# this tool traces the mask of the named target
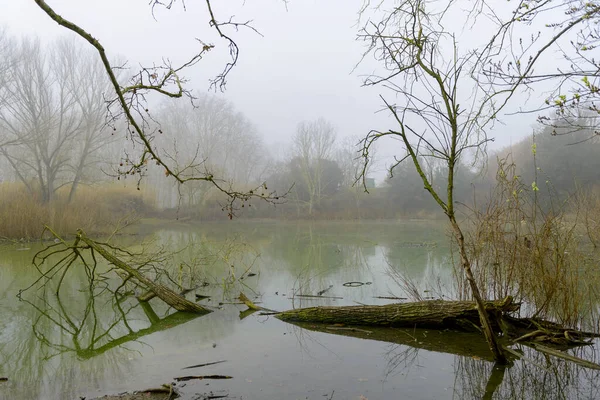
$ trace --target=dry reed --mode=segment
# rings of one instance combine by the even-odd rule
[[[523,303],[522,312],[528,316],[549,318],[563,324],[575,327],[583,327],[596,330],[599,299],[596,288],[600,280],[595,254],[589,251],[580,232],[582,226],[586,226],[585,218],[593,210],[586,210],[586,214],[582,213],[581,204],[573,201],[576,196],[558,205],[547,202],[545,206],[541,206],[534,186],[524,185],[516,175],[514,165],[500,161],[497,177],[497,184],[484,208],[480,210],[474,209],[467,221],[470,225],[467,241],[473,267],[482,294],[487,298],[503,298],[509,294]],[[595,212],[600,215],[600,207]],[[463,291],[462,296],[469,295]]]
[[[5,182],[0,184],[0,239],[9,240],[28,240],[39,239],[44,229],[44,225],[51,227],[54,231],[62,235],[73,234],[79,227],[90,233],[101,233],[111,231],[116,222],[128,216],[134,218],[152,209],[151,204],[147,196],[133,188],[129,188],[108,184],[93,186],[81,186],[72,202],[67,203],[68,190],[59,190],[53,200],[46,204],[42,203],[37,195],[28,191],[24,185],[16,183]]]

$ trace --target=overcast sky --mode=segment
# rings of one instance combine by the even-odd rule
[[[237,1],[215,1],[217,18],[223,20],[233,14],[237,20],[253,19],[253,24],[264,36],[258,35],[249,30],[232,33],[241,49],[239,64],[231,73],[224,96],[257,125],[269,147],[276,152],[289,142],[299,121],[323,117],[336,125],[339,136],[364,135],[372,129],[395,128],[387,113],[377,113],[381,108],[380,94],[387,94],[383,88],[361,88],[361,75],[372,71],[378,66],[370,57],[354,69],[364,51],[364,45],[356,40],[357,14],[363,0],[293,0],[286,5],[280,0],[249,0],[244,3]],[[74,21],[101,41],[110,56],[122,56],[131,61],[133,66],[139,63],[149,65],[165,56],[177,64],[193,54],[198,45],[197,38],[218,46],[187,74],[193,87],[203,91],[208,91],[208,80],[216,75],[227,59],[226,43],[218,38],[208,24],[205,1],[186,0],[186,11],[178,2],[170,11],[157,9],[154,20],[147,0],[48,0],[48,4],[64,17]],[[0,24],[5,25],[12,34],[39,35],[44,41],[64,35],[74,35],[52,21],[30,0],[9,1],[1,0]],[[497,127],[492,134],[496,137],[495,148],[508,145],[531,133],[536,115],[515,117],[502,117],[507,125]],[[379,151],[383,162],[389,162],[394,146],[387,146]]]

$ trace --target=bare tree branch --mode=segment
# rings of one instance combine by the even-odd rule
[[[152,143],[155,132],[162,133],[161,129],[151,127],[152,122],[146,102],[146,94],[153,92],[170,98],[193,97],[183,86],[184,79],[180,76],[183,70],[196,64],[214,46],[200,43],[200,49],[181,66],[175,67],[166,59],[164,65],[144,68],[133,77],[131,85],[123,87],[120,85],[104,48],[99,41],[81,27],[58,14],[43,0],[35,0],[37,5],[55,22],[80,36],[96,49],[117,97],[109,102],[109,107],[117,103],[121,111],[112,114],[113,120],[119,117],[122,111],[127,123],[127,134],[135,138],[142,146],[141,155],[135,160],[127,159],[119,173],[123,175],[138,175],[138,183],[143,176],[149,163],[154,163],[164,169],[165,175],[170,176],[181,184],[191,181],[207,181],[230,198],[226,208],[232,212],[237,202],[243,203],[254,197],[274,203],[280,196],[268,194],[263,196],[254,192],[243,193],[223,186],[212,174],[204,175],[187,175],[191,168],[179,170],[172,166]],[[211,84],[215,87],[224,88],[227,75],[236,64],[239,56],[239,49],[236,43],[222,31],[222,26],[249,27],[249,22],[237,23],[230,20],[222,24],[216,20],[210,0],[206,0],[210,18],[210,25],[216,29],[220,36],[228,41],[232,61],[227,64],[223,71]],[[164,2],[154,0],[150,3],[153,7],[160,6],[170,8],[175,1]]]

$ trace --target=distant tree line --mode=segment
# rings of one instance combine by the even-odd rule
[[[158,132],[154,140],[184,177],[188,169],[219,177],[223,185],[244,190],[259,187],[265,192],[287,193],[284,204],[250,203],[236,210],[237,216],[253,218],[383,218],[428,217],[439,215],[439,209],[423,187],[422,179],[410,164],[400,164],[389,177],[375,185],[358,180],[364,164],[359,151],[360,131],[356,136],[339,138],[334,123],[322,118],[310,121],[300,121],[282,157],[273,157],[256,126],[229,101],[216,95],[196,93],[192,102],[162,101],[153,112],[156,123],[151,121],[146,128]],[[13,37],[0,30],[0,180],[18,182],[42,203],[51,203],[59,190],[68,203],[74,200],[79,186],[127,180],[120,171],[128,168],[123,163],[139,150],[130,144],[124,146],[121,137],[128,134],[127,126],[109,126],[105,100],[112,89],[98,60],[83,47],[64,39],[45,45],[38,39]],[[592,187],[600,183],[597,131],[594,118],[572,117],[566,125],[564,115],[559,125],[546,118],[536,134],[507,149],[489,154],[486,168],[470,165],[466,159],[455,170],[455,202],[473,206],[473,201],[483,203],[494,184],[496,159],[508,157],[516,164],[519,177],[543,196],[551,193],[565,199],[581,186]],[[191,181],[181,186],[168,177],[163,170],[148,165],[141,189],[152,195],[159,210],[192,218],[218,219],[227,216],[222,210],[223,194],[206,181]],[[421,160],[433,186],[444,184],[448,172],[446,166],[427,160]],[[132,191],[136,189],[137,175],[129,185]],[[127,81],[126,69],[118,78]]]
[[[565,200],[584,187],[590,189],[600,185],[600,136],[598,136],[598,120],[587,115],[582,117],[569,117],[570,123],[565,123],[565,117],[550,121],[554,124],[541,127],[534,135],[521,141],[512,147],[499,152],[494,156],[502,158],[510,157],[516,166],[516,171],[523,183],[536,190],[541,197],[547,201],[551,198]],[[579,126],[576,130],[571,129],[573,125]]]

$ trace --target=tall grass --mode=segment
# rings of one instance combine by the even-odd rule
[[[61,235],[73,234],[78,228],[84,229],[89,233],[102,233],[111,231],[117,223],[125,218],[133,219],[152,209],[152,203],[148,197],[135,189],[109,184],[85,187],[81,186],[72,202],[67,204],[68,192],[67,188],[58,191],[53,201],[47,204],[42,203],[37,195],[28,191],[24,185],[17,183],[6,182],[0,184],[0,240],[26,240],[39,239],[46,225]]]

